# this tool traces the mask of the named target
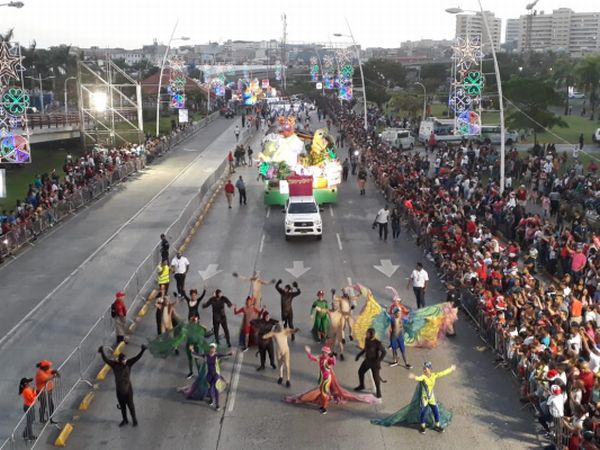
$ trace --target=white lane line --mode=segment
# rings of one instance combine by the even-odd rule
[[[269,218],[271,209],[269,206],[266,213],[266,218]]]
[[[240,373],[244,356],[244,353],[238,351],[239,356],[235,364],[234,369],[231,385],[230,391],[229,402],[227,409],[228,412],[232,412],[234,408],[237,391],[239,380]]]
[[[341,240],[339,233],[336,233],[337,240],[339,249],[341,251],[343,251],[343,248]]]
[[[265,237],[264,233],[261,238],[260,246],[259,249],[259,253],[262,253],[263,252]]]
[[[166,185],[154,196],[136,212],[133,216],[124,223],[103,243],[65,278],[65,279],[50,292],[32,309],[0,339],[0,346],[1,348],[12,335],[27,321],[65,284],[84,266],[106,247],[120,232],[132,222],[152,203],[167,189],[181,177],[196,163],[200,156],[199,155],[180,171],[178,175],[174,178]]]
[[[329,205],[329,210],[331,217],[334,217],[334,212],[332,206],[333,205]]]
[[[348,286],[352,286],[352,281],[350,277],[347,277]]]

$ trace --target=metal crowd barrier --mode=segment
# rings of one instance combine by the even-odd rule
[[[54,409],[52,413],[46,412],[48,418],[60,423],[59,414],[67,409],[72,400],[71,395],[81,385],[91,386],[94,375],[101,365],[97,352],[98,345],[114,346],[115,340],[113,320],[110,313],[110,300],[106,309],[57,370],[61,377],[54,380],[56,384],[52,396]],[[164,233],[172,243],[172,248],[177,248],[189,233],[200,212],[209,191],[214,188],[215,184],[225,173],[229,162],[225,158],[216,170],[202,185],[198,193],[190,199],[177,218]],[[120,291],[125,293],[128,312],[128,317],[132,322],[145,300],[144,294],[155,281],[157,268],[160,261],[160,245],[156,244],[152,250],[140,264]],[[32,432],[37,437],[36,441],[23,439],[23,431],[26,427],[28,414],[26,411],[14,428],[9,438],[0,446],[0,450],[16,450],[34,448],[50,430],[51,421],[42,422],[37,416],[32,425]],[[45,394],[43,390],[38,396],[36,403],[29,410],[39,411]],[[254,128],[242,131],[241,139],[250,139],[254,133]]]

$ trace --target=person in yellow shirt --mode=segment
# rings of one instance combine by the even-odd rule
[[[440,415],[438,406],[435,398],[434,389],[437,379],[453,372],[456,368],[455,364],[444,370],[437,372],[433,372],[431,362],[425,362],[423,366],[423,375],[417,376],[411,373],[408,378],[415,380],[420,383],[420,433],[424,434],[426,430],[426,415],[429,407],[434,416],[435,424],[434,429],[439,432],[443,432],[444,430],[440,423]]]
[[[170,281],[170,269],[169,265],[168,260],[164,260],[157,266],[157,284],[158,282],[160,292],[164,295],[168,294],[169,285]]]

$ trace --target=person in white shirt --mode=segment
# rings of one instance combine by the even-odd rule
[[[416,263],[416,269],[412,271],[407,284],[407,289],[412,285],[414,294],[415,294],[417,304],[417,308],[425,307],[425,292],[429,280],[428,273],[425,271],[421,262]]]
[[[388,206],[387,205],[380,209],[376,216],[375,220],[373,224],[373,229],[377,224],[379,227],[379,239],[382,240],[387,241],[388,231],[388,224],[390,213]]]
[[[185,278],[190,264],[187,258],[182,256],[181,252],[177,252],[176,256],[172,259],[171,264],[171,268],[173,272],[177,287],[177,291],[180,296],[185,296]]]

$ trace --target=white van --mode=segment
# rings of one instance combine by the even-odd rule
[[[320,213],[320,209],[314,197],[312,196],[291,196],[288,201],[284,210],[285,216],[284,228],[286,241],[292,236],[301,236],[305,235],[316,236],[317,240],[322,239],[322,219]]]
[[[435,117],[430,117],[421,121],[418,138],[421,143],[426,144],[430,137],[432,132],[433,132],[437,142],[460,142],[463,138],[463,136],[454,134],[455,128],[454,119],[439,119]]]
[[[409,149],[411,150],[414,148],[415,140],[413,136],[411,135],[410,130],[398,128],[386,128],[381,134],[381,139],[388,144],[395,147],[405,150]]]

